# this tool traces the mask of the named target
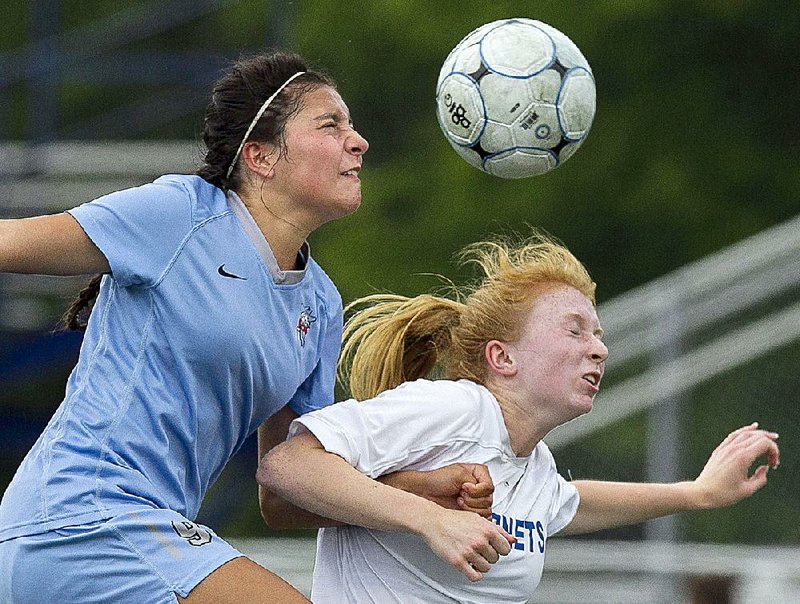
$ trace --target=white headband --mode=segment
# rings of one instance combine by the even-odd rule
[[[226,174],[226,178],[229,178],[243,149],[243,148],[256,124],[262,116],[270,104],[283,89],[297,77],[305,73],[304,71],[300,71],[290,77],[264,102],[247,129],[241,143],[238,148],[228,169]]]

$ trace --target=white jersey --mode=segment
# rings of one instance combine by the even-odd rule
[[[471,583],[466,577],[436,556],[423,540],[415,535],[374,530],[353,526],[321,529],[318,538],[311,600],[317,604],[336,603],[474,603],[527,602],[541,579],[547,538],[569,524],[579,506],[577,489],[558,475],[553,458],[547,446],[541,441],[529,457],[516,457],[510,447],[508,433],[496,398],[485,388],[467,380],[449,381],[417,380],[363,402],[349,400],[306,415],[293,422],[290,435],[305,428],[314,433],[326,450],[342,457],[362,473],[374,477],[401,470],[431,470],[457,462],[486,464],[495,485],[492,520],[518,539],[509,555],[501,558],[479,582]]]

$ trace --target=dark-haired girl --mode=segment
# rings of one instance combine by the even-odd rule
[[[204,125],[205,161],[196,175],[166,175],[150,184],[113,193],[60,214],[0,222],[0,271],[57,275],[100,274],[69,311],[66,323],[86,330],[78,362],[69,378],[64,400],[5,491],[0,512],[0,602],[143,603],[306,602],[290,585],[246,558],[208,528],[194,522],[205,493],[248,436],[258,430],[259,457],[285,438],[289,423],[297,416],[332,403],[335,366],[341,343],[342,307],[338,290],[313,259],[306,238],[321,225],[354,212],[361,202],[360,171],[368,143],[353,127],[348,109],[329,77],[307,68],[300,56],[274,53],[240,60],[216,83]],[[401,473],[385,479],[391,484],[465,509],[448,511],[467,521],[478,536],[497,538],[489,523],[469,510],[488,512],[491,484],[482,467],[461,465],[446,469],[447,474]],[[320,525],[326,522],[261,489],[260,500],[264,520],[277,527]]]

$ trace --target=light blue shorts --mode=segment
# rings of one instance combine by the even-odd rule
[[[138,511],[123,514],[110,520],[63,528],[36,535],[19,537],[0,543],[0,603],[19,604],[101,603],[106,604],[175,604],[177,595],[184,597],[207,576],[221,565],[243,555],[206,527],[192,522],[173,511],[144,508]]]

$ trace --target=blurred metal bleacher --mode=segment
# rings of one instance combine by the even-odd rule
[[[653,542],[613,542],[554,538],[548,542],[543,578],[530,603],[553,604],[676,604],[666,597],[670,585],[675,582],[680,586],[681,602],[724,604],[795,604],[800,601],[800,548],[763,547],[682,543],[678,544]],[[260,564],[278,574],[305,594],[310,595],[315,547],[314,539],[239,539],[230,541],[241,551]]]

